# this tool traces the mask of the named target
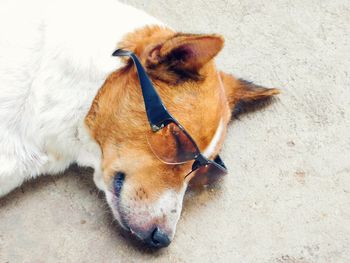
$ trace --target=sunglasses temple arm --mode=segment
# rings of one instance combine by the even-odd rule
[[[187,174],[186,175],[184,178],[186,178],[191,174],[194,172],[201,166],[199,161],[197,160],[195,160],[192,166],[192,167],[191,171]]]
[[[139,80],[144,100],[148,120],[151,126],[152,130],[156,131],[162,128],[157,126],[165,120],[171,118],[171,117],[159,96],[141,63],[138,58],[133,52],[125,50],[119,49],[112,54],[114,56],[126,56],[130,57],[133,61],[136,67]]]
[[[196,171],[196,169],[192,169],[188,174],[186,174],[184,178],[186,179],[189,175]]]

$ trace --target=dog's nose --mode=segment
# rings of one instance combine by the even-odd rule
[[[171,242],[167,234],[165,233],[157,227],[156,227],[147,240],[146,238],[146,243],[150,246],[156,248],[158,248],[167,247],[170,243]]]

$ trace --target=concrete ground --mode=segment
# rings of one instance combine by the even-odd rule
[[[74,167],[63,176],[47,177],[28,183],[0,201],[0,262],[144,262],[258,262],[295,263],[318,262],[350,262],[350,36],[350,3],[346,0],[289,0],[263,1],[218,0],[214,2],[195,0],[189,1],[132,0],[126,1],[147,11],[179,30],[189,32],[216,32],[226,36],[226,45],[218,60],[218,64],[222,69],[265,86],[282,88],[283,92],[278,101],[264,110],[247,115],[232,123],[222,155],[231,172],[216,190],[188,194],[175,239],[170,247],[156,252],[148,251],[129,239],[113,221],[103,197],[97,191],[93,184],[90,171]]]

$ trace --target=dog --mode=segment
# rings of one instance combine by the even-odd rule
[[[173,238],[182,207],[183,198],[189,183],[197,180],[194,173],[188,176],[192,163],[170,164],[160,161],[151,149],[146,137],[149,130],[138,77],[135,68],[130,59],[111,57],[112,52],[118,47],[134,52],[139,58],[167,108],[179,121],[193,138],[205,157],[213,159],[221,149],[228,125],[232,117],[249,106],[267,100],[280,92],[276,89],[269,89],[238,79],[217,69],[214,60],[224,45],[223,37],[213,34],[192,34],[177,32],[156,19],[137,9],[112,0],[91,1],[45,0],[4,0],[0,5],[0,196],[4,196],[27,180],[46,174],[55,174],[63,172],[73,163],[94,168],[93,178],[97,187],[105,193],[106,199],[115,217],[121,225],[150,246],[158,248],[168,246]],[[168,145],[157,145],[166,151]]]

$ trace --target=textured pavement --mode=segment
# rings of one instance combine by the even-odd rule
[[[282,93],[276,102],[263,110],[246,115],[231,124],[222,155],[231,172],[217,189],[188,194],[175,239],[169,248],[154,252],[147,250],[129,238],[114,222],[103,197],[94,187],[90,170],[80,170],[74,167],[63,176],[46,177],[27,183],[21,188],[0,200],[0,262],[145,262],[248,262],[269,263],[350,262],[350,2],[346,0],[299,0],[251,1],[225,0],[207,1],[193,0],[189,1],[132,0],[126,1],[154,15],[179,31],[203,33],[220,33],[226,38],[226,44],[216,63],[223,70],[265,86],[282,88]]]

